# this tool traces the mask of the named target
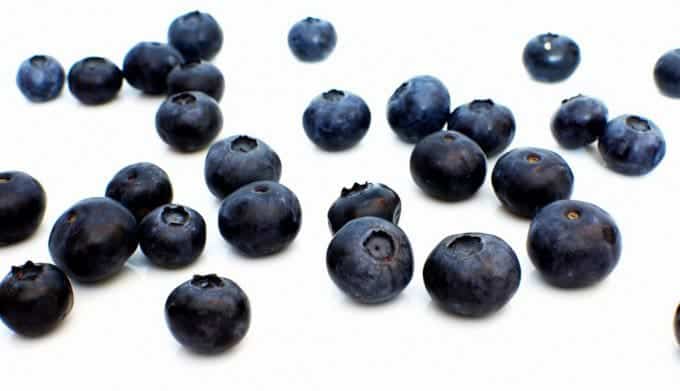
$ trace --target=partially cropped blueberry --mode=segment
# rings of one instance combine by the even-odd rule
[[[363,184],[356,183],[350,188],[343,188],[340,196],[330,207],[328,213],[328,220],[331,231],[335,233],[346,224],[350,221],[362,217],[379,217],[391,222],[396,225],[399,221],[401,213],[401,202],[400,198],[394,190],[383,184],[367,182]]]
[[[308,17],[294,24],[289,32],[288,37],[288,44],[291,51],[300,61],[309,62],[318,62],[327,58],[336,46],[337,40],[336,32],[333,26],[330,22],[316,18]]]
[[[55,58],[45,55],[35,55],[21,63],[16,79],[16,82],[22,94],[29,100],[33,102],[44,102],[52,100],[59,96],[64,84],[65,74],[62,66]]]
[[[350,148],[357,144],[365,135],[369,128],[371,120],[371,113],[365,101],[358,96],[348,92],[333,89],[322,94],[314,99],[305,110],[303,117],[303,126],[307,135],[313,143],[325,150],[332,151],[338,151]]]
[[[12,244],[26,239],[35,233],[42,221],[46,207],[46,194],[41,184],[33,177],[25,173],[17,171],[0,172],[0,246]]]
[[[200,91],[210,96],[218,102],[223,96],[225,81],[222,72],[213,64],[207,63],[191,62],[193,63],[182,64],[175,67],[168,75],[167,82],[169,95],[187,91]]]
[[[607,125],[603,134],[599,139],[598,148],[602,157],[609,168],[622,174],[640,176],[648,173],[658,166],[665,156],[666,150],[666,142],[660,129],[650,120],[643,117],[632,115],[622,115],[610,121]]]
[[[276,182],[270,181],[259,181],[244,186],[234,192],[224,199],[220,207],[218,219],[220,232],[224,239],[244,254],[251,257],[260,257],[280,252],[294,240],[300,230],[302,215],[300,204],[296,195],[286,187]]]
[[[223,33],[218,23],[210,14],[197,11],[193,11],[176,18],[170,25],[168,33],[168,42],[181,53],[186,60],[195,61],[201,59],[206,60],[210,60],[215,57],[222,47],[223,41]]]
[[[393,131],[403,140],[410,143],[415,143],[432,133],[442,130],[448,119],[450,110],[450,96],[447,88],[440,80],[431,76],[417,76],[403,83],[393,94],[389,99],[387,111],[388,121]]]
[[[654,76],[656,84],[660,91],[667,96],[676,98],[680,97],[680,49],[675,49],[665,53],[657,62],[654,69]]]
[[[552,134],[561,146],[568,149],[573,149],[583,147],[592,143],[603,134],[607,124],[608,118],[608,111],[606,106],[600,100],[586,96],[578,95],[571,98],[563,100],[561,106],[552,118],[551,126]]]
[[[680,305],[678,305],[674,318],[674,323],[673,321],[674,327],[674,329],[676,340],[680,345]]]
[[[511,299],[518,289],[521,278],[520,264],[514,251],[505,241],[493,235],[478,233],[466,233],[447,237],[439,243],[427,258],[423,271],[423,275],[426,288],[435,303],[448,311],[461,316],[478,317],[488,315],[499,310]]]
[[[473,141],[463,134],[452,131],[441,131],[430,135],[418,142],[411,155],[410,164],[410,170],[413,180],[424,192],[433,197],[446,201],[459,201],[471,197],[483,184],[486,174],[486,156],[481,148]]]
[[[122,86],[123,78],[123,73],[114,63],[107,59],[99,57],[88,57],[75,63],[71,68],[68,75],[69,88],[72,94],[81,102],[88,105],[93,105],[102,104],[110,101],[116,97]]]
[[[574,176],[567,162],[558,154],[548,150],[537,148],[520,148],[507,152],[498,159],[492,173],[492,186],[498,198],[505,208],[514,214],[523,217],[531,218],[543,207],[555,201],[570,198],[574,184]]]
[[[222,114],[218,104],[213,98],[201,92],[195,91],[177,93],[167,98],[161,105],[156,115],[156,129],[161,139],[175,150],[182,152],[194,152],[208,146],[217,136],[222,128],[223,122]]]
[[[534,37],[526,46],[523,53],[523,61],[526,68],[529,73],[535,80],[545,82],[558,82],[567,79],[576,69],[580,62],[580,50],[578,45],[571,38],[551,33],[547,33]]]
[[[340,229],[331,242],[327,251],[327,267],[329,275],[338,288],[353,299],[361,303],[374,304],[385,302],[394,298],[405,289],[412,279],[414,266],[412,250],[408,237],[399,227],[384,219],[373,217],[363,217],[351,221]]]
[[[125,57],[123,65],[123,72],[126,80],[133,87],[147,94],[156,95],[167,93],[167,78],[169,73],[178,65],[184,63],[184,59],[178,51],[170,46],[156,42],[141,42],[132,48]]]
[[[607,212],[592,204],[580,201],[562,200],[553,203],[545,207],[536,215],[531,224],[527,242],[528,253],[534,265],[550,284],[564,288],[575,288],[589,286],[602,280],[610,274],[617,264],[621,253],[621,234],[614,220]]]
[[[515,133],[515,120],[513,114],[508,108],[489,99],[483,100],[475,100],[467,104],[460,106],[453,111],[448,119],[448,129],[457,131],[467,136],[477,143],[488,156],[492,157],[503,151],[513,140]]]
[[[159,206],[167,204],[171,202],[173,197],[173,189],[169,178],[166,172],[155,164],[143,162],[127,166],[117,172],[106,188],[106,196],[119,202],[129,210],[136,218],[139,223],[150,212]]]
[[[211,145],[206,157],[204,169],[204,178],[209,189],[218,199],[223,199],[241,187],[256,181],[271,181],[278,182],[281,176],[282,166],[279,156],[272,148],[261,140],[243,135],[235,135]]]

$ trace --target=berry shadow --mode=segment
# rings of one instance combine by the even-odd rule
[[[607,277],[606,279],[595,284],[583,287],[569,288],[565,288],[550,284],[546,279],[539,271],[534,268],[530,273],[530,278],[534,281],[547,289],[554,291],[560,294],[571,295],[580,295],[591,294],[600,290],[603,286],[607,284]]]
[[[404,300],[404,291],[392,299],[383,302],[377,303],[364,303],[356,300],[349,296],[342,294],[341,304],[348,307],[362,311],[370,312],[374,312],[378,309],[386,309],[397,305]],[[342,293],[338,293],[339,295]]]
[[[486,322],[491,322],[496,319],[501,318],[502,315],[511,304],[511,302],[497,311],[483,316],[471,317],[459,315],[451,312],[447,310],[441,305],[437,303],[432,300],[428,304],[429,309],[438,316],[442,318],[442,319],[459,321],[470,324],[474,324]]]
[[[200,353],[180,345],[177,350],[177,355],[181,358],[195,361],[214,362],[217,360],[230,360],[235,358],[243,348],[242,346],[247,343],[247,336],[239,343],[223,351],[211,353]]]

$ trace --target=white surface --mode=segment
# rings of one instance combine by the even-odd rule
[[[109,179],[124,165],[140,161],[153,161],[170,173],[176,200],[203,213],[209,228],[206,252],[194,266],[174,272],[151,268],[138,251],[120,277],[96,287],[75,285],[75,308],[61,328],[43,339],[25,340],[0,327],[0,372],[3,389],[220,389],[238,390],[495,389],[556,390],[633,389],[676,390],[680,380],[680,353],[672,337],[671,316],[680,297],[680,262],[677,257],[678,150],[679,102],[657,94],[651,68],[662,52],[680,45],[677,19],[680,3],[674,0],[639,3],[583,1],[552,3],[488,1],[403,2],[351,1],[228,1],[158,2],[134,1],[10,2],[3,7],[0,105],[2,109],[0,168],[25,170],[40,180],[48,193],[48,214],[35,238],[0,251],[2,270],[26,260],[49,261],[47,242],[52,223],[70,205],[83,198],[102,195]],[[154,116],[161,99],[143,97],[127,85],[114,103],[95,108],[80,106],[66,89],[60,99],[44,105],[28,104],[14,85],[15,71],[24,57],[43,52],[57,57],[65,67],[88,55],[106,56],[120,65],[129,47],[142,40],[165,40],[166,28],[174,17],[196,8],[212,13],[224,28],[225,43],[216,63],[226,75],[226,93],[221,105],[226,123],[220,137],[243,132],[263,139],[279,152],[283,162],[283,180],[301,199],[304,214],[302,232],[289,250],[269,259],[247,260],[234,253],[218,234],[216,218],[218,203],[205,187],[202,171],[205,151],[184,156],[170,151],[155,134]],[[466,202],[446,205],[426,198],[412,182],[407,168],[411,147],[398,141],[387,125],[384,106],[394,89],[408,77],[427,73],[437,76],[449,87],[454,107],[475,98],[491,98],[512,108],[519,128],[512,147],[532,145],[557,150],[571,164],[576,178],[574,198],[596,203],[615,216],[625,240],[620,265],[604,284],[572,293],[553,289],[540,281],[525,252],[528,223],[501,211],[488,180],[477,196]],[[401,225],[410,237],[417,261],[413,282],[396,301],[377,307],[356,306],[338,291],[326,274],[325,251],[330,238],[325,213],[344,185],[366,180],[384,182],[398,191],[404,201]],[[484,231],[503,237],[516,249],[524,271],[519,292],[503,311],[485,320],[465,320],[443,314],[431,304],[420,275],[425,257],[443,236],[466,231]],[[581,92],[604,99],[612,116],[629,112],[649,116],[664,130],[668,145],[667,157],[656,171],[644,178],[627,178],[604,169],[594,150],[571,152],[559,149],[549,133],[549,119],[561,100]],[[253,314],[250,332],[237,349],[218,357],[197,357],[179,346],[164,325],[163,304],[171,289],[194,274],[213,272],[234,279],[250,296]],[[371,129],[360,145],[347,153],[321,153],[307,139],[300,124],[303,110],[314,96],[331,88],[347,89],[364,97],[374,114]],[[549,31],[570,35],[581,45],[582,64],[572,78],[562,84],[548,85],[530,81],[520,61],[524,45],[533,35]],[[309,15],[330,19],[339,34],[338,46],[327,62],[311,65],[296,62],[286,44],[287,31],[294,22]]]

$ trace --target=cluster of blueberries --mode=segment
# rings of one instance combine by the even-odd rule
[[[219,211],[219,230],[223,238],[247,257],[262,257],[282,251],[297,237],[301,224],[301,206],[295,194],[280,183],[282,164],[278,154],[262,140],[239,134],[213,143],[223,125],[218,103],[224,91],[224,78],[218,68],[208,62],[222,47],[222,31],[211,15],[195,11],[175,19],[169,29],[168,44],[140,42],[126,55],[122,71],[109,60],[91,56],[73,65],[68,75],[69,89],[78,100],[87,105],[106,103],[116,96],[124,81],[147,94],[169,94],[156,114],[156,128],[161,138],[178,152],[194,152],[209,147],[203,171],[208,189],[222,201]],[[67,275],[81,283],[97,283],[118,273],[138,246],[153,265],[169,269],[190,266],[203,252],[207,229],[202,215],[189,207],[172,203],[173,189],[167,174],[153,163],[137,163],[121,169],[108,184],[104,197],[84,199],[59,216],[49,236],[49,251],[56,265],[29,262],[13,268],[0,284],[0,317],[13,331],[26,336],[39,336],[53,329],[73,308],[73,291]],[[595,205],[570,199],[575,178],[567,162],[557,153],[538,148],[521,148],[504,152],[491,172],[492,186],[502,205],[514,215],[532,219],[526,245],[532,262],[548,283],[561,288],[579,288],[600,282],[614,270],[621,254],[621,234],[611,215]],[[387,110],[388,123],[400,139],[415,144],[409,165],[414,182],[430,197],[450,202],[468,199],[481,187],[487,174],[487,159],[502,153],[513,141],[516,124],[511,110],[491,100],[475,100],[450,111],[451,99],[445,84],[433,76],[417,76],[401,84],[389,99]],[[332,281],[344,292],[360,303],[381,303],[396,297],[413,280],[414,262],[409,238],[398,226],[402,203],[396,192],[384,184],[365,182],[344,189],[327,213],[333,237],[327,251],[327,268]],[[481,317],[499,310],[513,297],[521,281],[520,263],[512,247],[497,236],[483,233],[463,233],[444,238],[430,253],[423,268],[424,283],[432,299],[445,310],[461,316]],[[564,100],[552,119],[551,129],[560,146],[571,149],[584,147],[596,141],[604,161],[614,171],[629,175],[645,175],[662,161],[666,148],[660,128],[643,116],[625,115],[609,120],[607,107],[597,99],[580,95]],[[200,353],[218,353],[238,343],[249,330],[250,306],[246,294],[234,281],[213,274],[194,277],[171,292],[165,304],[167,326],[180,343]],[[363,99],[349,92],[332,89],[313,99],[303,114],[303,127],[310,140],[323,150],[341,151],[358,144],[370,128],[371,112]],[[11,244],[30,237],[42,221],[47,199],[40,183],[27,174],[15,171],[0,173],[0,244]],[[567,37],[547,33],[533,38],[524,49],[523,60],[530,75],[540,82],[558,82],[571,76],[580,62],[579,46]],[[28,100],[40,102],[57,98],[64,84],[64,71],[54,58],[42,55],[25,60],[17,75],[17,84]],[[293,25],[287,41],[295,57],[304,62],[320,62],[332,53],[338,39],[331,22],[309,17]],[[655,68],[655,78],[662,93],[680,97],[680,50],[665,53]],[[675,317],[675,329],[680,343],[680,306]]]

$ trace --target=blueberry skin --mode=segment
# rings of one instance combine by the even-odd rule
[[[586,146],[594,142],[603,134],[607,124],[608,118],[608,109],[600,100],[582,95],[578,95],[571,98],[563,100],[561,106],[552,118],[551,127],[552,133],[554,137],[561,146],[568,149],[574,149]]]
[[[72,94],[82,103],[88,105],[96,105],[106,103],[114,99],[122,87],[123,77],[123,73],[114,63],[107,59],[99,57],[88,57],[76,63],[71,67],[68,77],[69,88]]]
[[[339,151],[349,149],[358,143],[364,137],[368,130],[371,122],[371,113],[365,101],[358,96],[348,92],[333,89],[318,96],[310,103],[303,115],[303,126],[307,135],[312,142],[321,148],[328,151]]]
[[[445,85],[435,77],[429,76],[417,76],[403,83],[393,94],[389,99],[387,113],[388,121],[393,131],[404,141],[410,143],[415,143],[432,133],[442,130],[448,119],[450,110],[450,95]]]
[[[514,117],[511,111],[506,107],[496,103],[489,99],[483,100],[475,100],[467,104],[460,106],[453,111],[448,119],[448,129],[457,131],[467,136],[477,143],[489,157],[495,156],[508,147],[514,138],[516,125]]]
[[[492,185],[497,197],[506,209],[512,213],[521,217],[531,218],[543,207],[555,201],[570,198],[574,184],[574,175],[567,163],[560,155],[548,150],[537,148],[520,148],[508,152],[499,158],[492,172]]]
[[[400,228],[386,220],[374,217],[361,217],[350,222],[340,229],[331,242],[327,251],[327,267],[330,277],[340,290],[358,302],[368,304],[376,304],[388,301],[394,298],[405,289],[412,279],[414,266],[412,250],[409,240],[404,232]]]
[[[204,178],[209,189],[218,199],[223,199],[244,185],[259,181],[271,181],[278,182],[281,176],[282,168],[281,160],[276,152],[264,142],[258,139],[243,135],[236,135],[220,141],[211,146],[206,157],[204,169]]]
[[[659,90],[666,96],[676,98],[680,97],[680,49],[675,49],[665,53],[657,62],[654,69],[654,79]]]
[[[223,126],[223,117],[217,102],[209,96],[201,92],[195,91],[177,93],[169,97],[162,103],[156,115],[156,129],[162,140],[179,152],[193,152],[205,148],[216,138]]]
[[[466,199],[474,195],[484,182],[486,174],[486,156],[481,148],[473,141],[463,134],[452,131],[442,131],[429,135],[418,143],[413,150],[410,161],[410,170],[413,180],[424,192],[432,197],[446,201],[458,201]]]
[[[168,33],[168,42],[175,48],[188,60],[194,61],[202,59],[205,60],[210,60],[215,57],[222,47],[223,41],[223,33],[218,23],[210,14],[197,11],[193,11],[176,18],[170,25]]]
[[[55,223],[49,237],[49,250],[56,264],[74,279],[83,283],[92,283],[101,281],[111,277],[121,271],[126,261],[135,251],[138,243],[137,234],[137,222],[134,216],[121,204],[108,198],[87,198],[77,203],[60,216]]]
[[[341,195],[329,208],[328,215],[329,227],[334,234],[350,221],[362,217],[377,217],[382,218],[396,225],[399,221],[401,213],[401,202],[400,198],[396,192],[384,184],[367,182],[363,184],[356,183],[350,188],[342,188]]]
[[[326,59],[335,48],[337,41],[337,35],[333,26],[330,22],[316,18],[308,17],[293,25],[288,34],[288,44],[291,51],[298,60],[305,62],[318,62]]]
[[[222,72],[215,66],[209,63],[198,63],[197,62],[178,65],[169,73],[167,78],[168,92],[171,95],[182,92],[189,91],[200,91],[210,96],[217,101],[221,101],[225,86],[225,81]]]
[[[249,301],[245,293],[237,284],[230,280],[211,274],[202,276],[198,275],[174,289],[168,297],[165,306],[165,312],[166,324],[177,341],[185,347],[198,353],[207,354],[214,354],[222,352],[239,343],[245,336],[249,328],[251,313]]]
[[[195,210],[184,206],[173,204],[168,204],[155,209],[144,218],[139,227],[139,241],[141,250],[152,263],[160,267],[173,269],[190,265],[202,254],[206,241],[206,225],[202,216]]]
[[[156,42],[141,42],[132,48],[127,54],[124,60],[123,67],[123,71],[125,78],[131,86],[142,91],[143,93],[153,95],[165,94],[167,91],[167,77],[174,67],[184,63],[184,59],[178,51],[170,46]]]
[[[16,78],[17,85],[21,92],[29,101],[36,102],[46,102],[54,99],[59,96],[63,87],[65,76],[63,68],[59,62],[53,57],[45,55],[35,55],[21,63]]]
[[[537,214],[531,223],[527,243],[527,249],[532,262],[548,283],[561,288],[579,288],[595,284],[607,277],[617,264],[621,253],[621,234],[615,222],[609,214],[595,205],[581,201],[561,200],[548,205]]]
[[[218,220],[220,232],[224,239],[246,256],[253,257],[260,257],[280,252],[290,244],[298,234],[301,225],[302,217],[300,204],[295,194],[286,187],[276,182],[270,181],[258,181],[242,187],[225,198],[220,206]]]
[[[51,264],[35,263],[28,261],[22,266],[13,266],[10,271],[0,283],[0,319],[12,330],[16,333],[28,337],[37,337],[52,331],[71,311],[73,304],[73,292],[71,284],[66,275],[57,267]]]
[[[539,35],[530,40],[526,46],[523,53],[523,61],[526,68],[533,79],[543,82],[557,82],[562,81],[571,76],[578,66],[580,62],[580,51],[579,47],[571,38],[550,33]]]
[[[447,237],[438,244],[428,257],[423,270],[423,276],[426,288],[435,303],[451,313],[469,317],[482,317],[497,311],[511,299],[518,289],[521,278],[520,264],[514,251],[506,242],[496,236],[482,233],[465,233]]]
[[[680,305],[679,305],[676,311],[674,319],[674,328],[676,340],[680,345]]]
[[[666,142],[660,129],[650,120],[643,117],[631,115],[622,115],[610,121],[607,125],[605,131],[599,140],[598,147],[600,153],[609,168],[621,174],[636,176],[645,175],[658,166],[665,156],[666,150]]]
[[[41,184],[34,178],[24,172],[16,171],[0,172],[0,246],[12,244],[22,241],[32,236],[41,224],[46,207],[46,194]]]
[[[106,189],[106,196],[119,202],[129,210],[139,222],[151,211],[160,206],[170,203],[173,197],[173,189],[169,178],[166,172],[155,164],[146,162],[142,162],[129,165],[120,170],[109,183]]]

